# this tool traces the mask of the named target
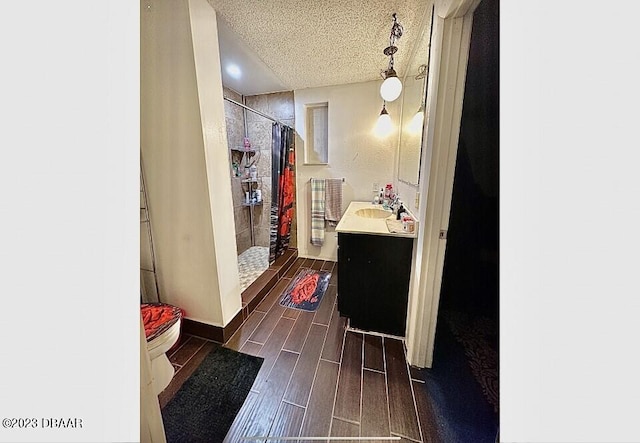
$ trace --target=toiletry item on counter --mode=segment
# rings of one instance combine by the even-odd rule
[[[402,216],[401,219],[403,227],[403,230],[406,231],[406,221],[410,218],[406,214]]]
[[[384,189],[382,188],[381,187],[378,196],[379,200],[378,202],[379,204],[383,204],[384,196]]]
[[[384,193],[384,197],[388,199],[392,199],[394,195],[392,183],[388,183],[385,188]]]
[[[389,209],[390,207],[391,202],[393,201],[395,197],[395,193],[393,189],[393,185],[390,183],[388,183],[385,188],[384,187],[382,201],[384,209]]]
[[[413,233],[415,230],[415,221],[411,219],[407,221],[407,232],[409,233]]]
[[[413,233],[415,230],[415,221],[410,217],[406,215],[402,217],[403,225],[403,230],[408,233]]]
[[[404,207],[402,203],[400,203],[400,205],[397,210],[396,219],[397,220],[401,220],[402,216],[402,215],[405,211]]]

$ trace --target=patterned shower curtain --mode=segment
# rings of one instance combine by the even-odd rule
[[[294,207],[295,191],[295,183],[294,170],[295,166],[294,131],[290,128],[275,122],[272,126],[272,201],[270,219],[270,251],[269,262],[272,263],[285,252],[289,245]]]

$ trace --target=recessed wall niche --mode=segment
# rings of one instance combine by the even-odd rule
[[[306,140],[304,144],[304,164],[312,165],[323,164],[328,164],[328,102],[305,105],[306,133]]]

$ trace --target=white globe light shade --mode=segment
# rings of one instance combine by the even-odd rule
[[[396,99],[400,96],[402,89],[402,84],[400,80],[397,76],[386,77],[380,88],[380,94],[383,99],[388,102],[394,101]]]
[[[408,128],[409,132],[413,134],[417,134],[421,131],[423,127],[424,115],[424,110],[423,112],[421,108],[414,116],[410,122],[408,126]]]
[[[379,117],[376,123],[375,130],[376,135],[380,137],[384,137],[390,134],[393,128],[392,120],[389,114],[383,112]]]

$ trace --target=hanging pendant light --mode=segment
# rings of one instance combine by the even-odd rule
[[[390,134],[393,129],[393,126],[391,118],[386,109],[386,103],[383,103],[383,107],[381,111],[375,126],[374,131],[378,137],[385,137]]]
[[[422,132],[424,119],[425,107],[425,103],[424,98],[418,110],[410,122],[407,126],[407,129],[410,133],[415,134]],[[423,80],[421,91],[421,95],[424,97],[426,93],[424,80],[426,79],[428,71],[428,66],[425,64],[421,64],[418,69],[418,73],[415,77],[415,80]]]
[[[380,88],[380,94],[383,100],[390,102],[396,100],[400,95],[402,91],[402,83],[398,77],[394,67],[394,54],[397,52],[398,48],[395,44],[397,39],[401,37],[403,33],[403,28],[398,22],[396,12],[393,15],[393,23],[390,34],[389,42],[389,46],[384,49],[383,53],[389,57],[389,64],[387,69],[383,73],[384,80]]]
[[[382,98],[386,101],[393,101],[397,99],[400,95],[402,90],[402,84],[395,70],[392,68],[385,71],[385,79],[382,84],[380,88],[380,94]]]
[[[415,134],[420,133],[423,127],[425,107],[423,102],[418,110],[408,125],[407,129],[408,129],[410,133]]]

